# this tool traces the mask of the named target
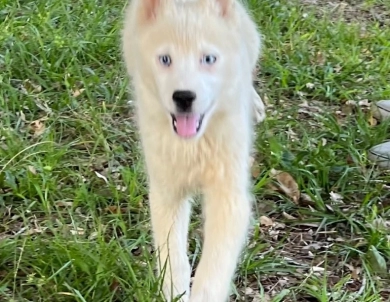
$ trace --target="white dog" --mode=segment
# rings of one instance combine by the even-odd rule
[[[137,117],[148,175],[150,188],[149,199],[154,240],[159,253],[159,272],[164,279],[163,286],[164,295],[168,301],[181,294],[181,301],[200,302],[222,302],[227,300],[231,282],[241,250],[245,242],[251,212],[250,173],[249,159],[253,136],[253,116],[259,121],[264,118],[264,106],[252,85],[252,75],[260,50],[260,38],[255,25],[242,4],[236,0],[132,0],[126,12],[123,36],[123,50],[125,62],[134,87],[137,106]],[[190,267],[187,256],[187,236],[191,205],[191,196],[199,190],[204,195],[203,207],[205,216],[203,253],[195,275],[190,294]]]

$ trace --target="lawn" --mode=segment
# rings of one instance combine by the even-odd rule
[[[113,0],[0,0],[0,301],[94,301],[164,301],[158,293],[160,283],[154,276],[155,264],[148,211],[146,180],[133,115],[132,99],[120,52],[120,31],[125,1]],[[264,36],[264,52],[259,64],[257,88],[267,105],[267,121],[257,126],[256,152],[252,172],[256,201],[249,240],[236,273],[231,301],[275,302],[279,301],[360,302],[390,301],[390,175],[367,160],[367,149],[389,138],[390,123],[375,121],[370,111],[370,103],[390,97],[390,2],[386,0],[347,1],[299,0],[248,0],[249,4]],[[189,249],[191,263],[196,264],[201,253],[201,223],[197,206],[191,223]]]

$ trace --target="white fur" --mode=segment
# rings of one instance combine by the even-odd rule
[[[231,282],[241,250],[245,242],[251,210],[251,201],[249,169],[249,161],[253,132],[252,119],[255,115],[258,122],[265,118],[264,105],[252,85],[252,75],[260,50],[260,39],[255,25],[239,1],[227,0],[132,0],[127,10],[123,35],[123,50],[125,62],[134,87],[137,104],[137,117],[148,175],[150,190],[149,197],[154,240],[159,253],[159,272],[164,272],[163,290],[168,302],[178,295],[185,294],[180,301],[201,302],[222,302],[227,300]],[[178,89],[187,89],[195,91],[197,96],[193,109],[197,113],[205,115],[201,129],[194,138],[183,139],[174,132],[170,112],[175,110],[171,94]],[[187,236],[191,205],[190,198],[197,190],[204,194],[203,208],[205,216],[203,253],[195,275],[190,295],[190,267],[187,256]],[[200,58],[205,54],[217,55],[217,62],[211,67],[200,64]],[[168,54],[172,57],[172,65],[168,68],[160,64],[158,56]]]

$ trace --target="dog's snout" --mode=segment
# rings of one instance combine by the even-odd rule
[[[190,111],[193,102],[196,98],[196,96],[195,92],[188,90],[177,90],[173,92],[172,98],[173,100],[176,105],[178,110],[182,112],[186,112]]]

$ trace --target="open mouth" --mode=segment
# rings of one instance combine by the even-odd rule
[[[202,125],[203,117],[204,119],[204,114],[200,114],[188,113],[186,114],[176,114],[178,115],[171,114],[172,120],[172,125],[175,132],[181,137],[185,138],[189,138],[195,136],[199,131]]]

